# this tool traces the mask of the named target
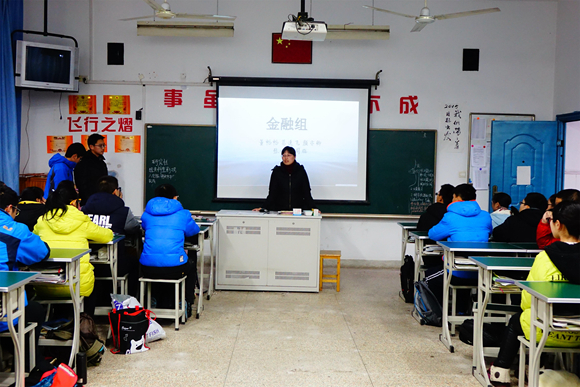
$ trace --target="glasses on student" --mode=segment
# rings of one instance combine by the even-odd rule
[[[106,148],[106,144],[98,144],[93,146],[98,147],[105,149],[103,148]]]
[[[521,205],[526,205],[525,201],[523,200],[518,204]]]
[[[12,207],[15,212],[15,216],[18,216],[20,214],[21,210],[17,207],[14,206]]]

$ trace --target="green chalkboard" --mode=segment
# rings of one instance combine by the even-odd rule
[[[371,130],[369,134],[368,149],[368,203],[344,204],[322,204],[318,206],[323,213],[378,214],[416,215],[421,213],[433,202],[434,192],[436,137],[436,130]],[[216,211],[223,209],[249,209],[260,206],[261,202],[254,203],[246,201],[233,202],[213,201],[215,188],[216,150],[216,128],[212,126],[192,126],[146,125],[145,162],[145,202],[152,198],[155,187],[164,183],[171,183],[176,187],[180,195],[179,199],[186,209]]]

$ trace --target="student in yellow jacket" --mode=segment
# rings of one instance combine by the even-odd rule
[[[34,228],[34,233],[40,236],[42,240],[48,244],[50,248],[88,248],[88,240],[94,241],[98,243],[107,243],[113,239],[113,232],[109,229],[97,226],[89,217],[78,209],[78,196],[72,181],[65,180],[60,183],[55,191],[50,194],[46,204],[46,213],[37,223]],[[89,262],[90,256],[87,254],[80,258],[80,295],[85,297],[84,310],[89,315],[94,315],[95,302],[94,297],[89,297],[93,292],[95,279],[93,271],[95,267]],[[69,287],[56,286],[50,288],[50,294],[54,296],[67,296]]]
[[[572,283],[580,284],[580,203],[566,201],[559,204],[552,209],[552,217],[549,221],[553,236],[561,240],[548,246],[536,257],[526,281],[568,281]],[[499,353],[490,370],[490,381],[509,385],[510,381],[509,369],[518,352],[519,346],[518,336],[524,335],[529,341],[531,321],[531,295],[523,290],[521,304],[522,312],[515,315],[511,318],[503,338]],[[580,332],[553,332],[548,335],[546,346],[567,347],[580,347]],[[573,305],[560,304],[554,306],[554,315],[571,314],[580,314]],[[543,331],[537,330],[537,341],[541,339]]]

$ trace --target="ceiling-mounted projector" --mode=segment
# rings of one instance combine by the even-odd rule
[[[283,23],[282,34],[281,38],[285,40],[295,40],[318,41],[324,41],[327,33],[327,26],[325,22],[305,21],[288,21]]]
[[[295,40],[318,41],[324,41],[327,33],[327,25],[323,22],[314,21],[314,19],[309,17],[307,12],[305,10],[305,0],[301,0],[301,11],[296,15],[289,15],[289,20],[283,23],[281,38],[285,40]]]

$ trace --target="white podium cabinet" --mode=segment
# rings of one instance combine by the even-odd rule
[[[320,230],[321,216],[293,216],[261,213],[252,211],[222,210],[217,213],[218,225],[217,281],[215,289],[234,290],[249,290],[315,292],[319,291]]]

